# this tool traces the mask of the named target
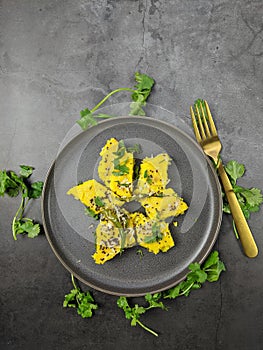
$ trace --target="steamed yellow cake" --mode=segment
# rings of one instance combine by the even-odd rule
[[[122,140],[118,142],[115,138],[110,138],[100,152],[101,158],[98,169],[98,173],[100,178],[105,184],[109,188],[115,193],[124,199],[130,198],[132,196],[133,184],[133,172],[134,160],[133,153],[128,152]]]
[[[147,157],[143,159],[140,168],[138,182],[136,188],[134,192],[136,196],[150,196],[162,194],[168,182],[168,167],[170,163],[170,158],[167,154],[163,153],[153,157],[149,158]]]

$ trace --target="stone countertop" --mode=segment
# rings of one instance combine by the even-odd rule
[[[214,1],[142,0],[136,1],[88,0],[74,1],[7,0],[0,3],[0,104],[1,108],[0,147],[0,168],[18,170],[19,164],[29,164],[35,167],[34,180],[43,180],[67,132],[71,129],[83,108],[95,106],[108,92],[122,86],[132,87],[136,70],[154,77],[156,84],[148,102],[181,116],[189,123],[189,106],[198,98],[206,98],[209,102],[223,143],[222,158],[224,162],[234,159],[244,164],[247,170],[240,182],[242,186],[263,188],[262,98],[263,40],[263,9],[261,0]],[[92,319],[81,319],[73,309],[62,309],[63,296],[71,289],[70,276],[52,252],[44,234],[32,240],[21,236],[15,243],[10,228],[19,200],[11,198],[0,198],[0,229],[1,233],[0,256],[0,349],[6,350],[51,349],[140,349],[261,350],[263,342],[262,242],[262,211],[252,214],[249,223],[259,247],[259,256],[255,259],[245,258],[233,233],[231,216],[224,216],[219,236],[215,246],[227,268],[217,283],[208,283],[187,298],[183,297],[166,302],[169,311],[153,310],[142,317],[142,321],[160,334],[157,339],[139,327],[131,327],[116,303],[116,297],[93,290],[93,296],[100,306]],[[28,215],[41,223],[40,201],[36,200],[28,209]],[[112,96],[110,103],[130,101],[127,93]]]

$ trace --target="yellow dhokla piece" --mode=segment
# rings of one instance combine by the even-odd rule
[[[104,209],[104,207],[109,208],[113,208],[122,206],[125,203],[116,195],[105,186],[96,181],[97,180],[92,179],[85,182],[79,185],[73,187],[66,193],[74,196],[74,198],[79,200],[89,208],[96,214],[101,213]]]
[[[93,255],[93,258],[97,264],[103,264],[107,261],[111,259],[115,256],[120,253],[122,249],[131,247],[136,244],[135,235],[133,228],[118,228],[112,221],[107,218],[103,218],[100,222],[96,229],[96,251]]]
[[[144,196],[149,195],[151,196],[157,194],[157,195],[162,194],[168,182],[168,167],[170,163],[170,158],[167,154],[163,153],[153,157],[149,158],[147,157],[143,159],[140,168],[139,177],[137,185],[135,191],[135,195],[143,197]]]
[[[137,239],[137,243],[141,246],[145,248],[150,252],[157,254],[161,251],[165,252],[174,246],[174,241],[170,232],[168,224],[164,221],[159,221],[153,220],[147,217],[143,214],[138,212],[131,214],[131,219],[133,223],[135,230]]]
[[[98,171],[99,177],[105,184],[108,187],[116,194],[124,199],[132,197],[133,184],[133,173],[134,159],[133,154],[127,151],[124,145],[123,141],[118,141],[114,138],[110,138],[100,152],[102,158],[99,164]]]
[[[165,219],[172,216],[177,216],[184,213],[188,208],[187,204],[183,200],[183,199],[178,196],[172,188],[163,190],[163,196],[156,196],[146,197],[139,199],[147,214],[149,218],[154,219]]]

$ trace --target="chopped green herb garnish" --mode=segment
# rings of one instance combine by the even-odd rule
[[[142,250],[141,249],[137,249],[136,254],[140,256],[141,259],[143,256],[144,255]]]
[[[99,214],[95,213],[91,208],[87,207],[85,209],[85,214],[97,220],[99,219]]]
[[[152,226],[152,235],[150,236],[146,236],[144,240],[145,243],[152,243],[157,242],[163,238],[163,235],[160,228],[160,223],[158,222],[154,222]]]
[[[143,177],[145,178],[147,183],[150,184],[152,184],[152,180],[151,176],[148,175],[148,171],[146,170],[145,169]]]
[[[127,167],[126,163],[127,163],[127,159],[126,162],[124,164],[119,164],[114,166],[114,169],[118,171],[113,171],[112,174],[116,176],[122,176],[126,174],[129,174],[129,167]]]
[[[100,207],[104,207],[105,205],[105,204],[101,198],[97,196],[96,198],[95,196],[95,204]]]
[[[134,153],[140,153],[142,152],[141,147],[139,144],[134,144],[132,147],[128,147],[127,150],[127,152]]]

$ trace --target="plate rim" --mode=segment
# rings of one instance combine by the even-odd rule
[[[97,286],[93,283],[88,281],[83,278],[70,267],[65,262],[56,249],[51,239],[46,223],[44,205],[45,207],[45,195],[49,178],[55,166],[57,157],[68,147],[70,147],[70,143],[74,141],[78,137],[84,133],[88,132],[92,128],[104,124],[110,123],[111,120],[130,121],[132,117],[143,121],[148,120],[162,124],[174,129],[188,139],[194,147],[198,148],[200,152],[203,156],[213,175],[215,182],[218,195],[218,208],[222,208],[223,202],[221,194],[221,186],[216,171],[212,162],[209,157],[205,155],[201,147],[197,142],[197,141],[184,131],[180,129],[176,126],[165,121],[155,118],[147,116],[117,116],[105,120],[99,121],[98,124],[93,126],[89,129],[82,131],[67,142],[58,152],[55,158],[52,162],[48,170],[44,181],[43,190],[41,198],[41,213],[43,226],[45,235],[52,250],[56,257],[67,271],[73,275],[77,279],[85,285],[95,290],[111,295],[119,296],[136,297],[143,296],[148,293],[143,292],[135,293],[137,292],[126,293],[113,291],[108,288],[104,288]],[[218,237],[222,221],[223,212],[222,209],[218,211],[218,218],[215,232],[205,254],[197,261],[192,261],[202,264],[210,253]],[[186,278],[188,271],[187,273],[177,280],[164,287],[157,288],[149,293],[153,294],[167,290],[177,285]]]

